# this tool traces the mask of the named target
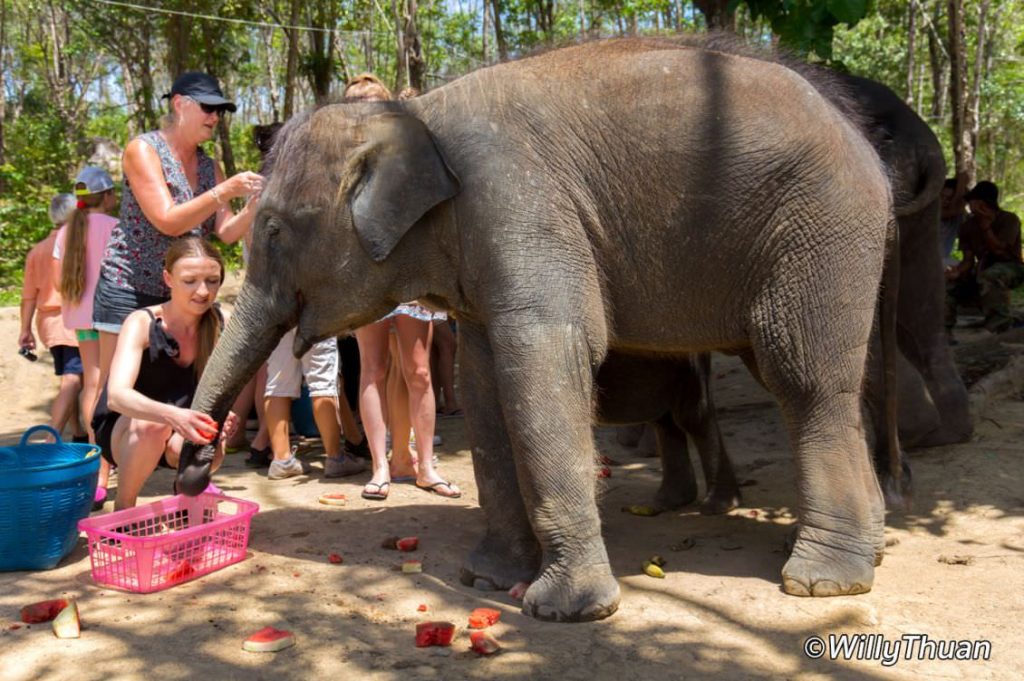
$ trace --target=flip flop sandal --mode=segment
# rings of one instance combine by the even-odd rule
[[[370,500],[378,500],[382,501],[387,499],[390,485],[390,482],[385,482],[378,484],[370,482],[365,485],[361,494],[362,498]],[[377,491],[369,491],[369,487],[375,487]]]
[[[422,485],[417,482],[416,485],[419,489],[432,493],[445,498],[456,499],[460,498],[462,495],[462,491],[455,492],[451,484],[447,481],[442,480],[429,485]],[[446,486],[453,493],[449,494],[440,493],[437,488],[442,486]]]

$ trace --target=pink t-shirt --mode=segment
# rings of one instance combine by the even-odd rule
[[[89,214],[87,230],[85,268],[85,279],[82,297],[76,304],[65,300],[62,306],[63,324],[69,329],[92,329],[93,299],[99,277],[102,260],[109,238],[118,221],[114,218],[102,213],[94,212]],[[53,257],[59,261],[59,268],[63,266],[63,252],[68,225],[60,227],[53,249]]]

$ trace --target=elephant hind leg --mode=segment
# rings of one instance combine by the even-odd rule
[[[784,590],[792,595],[815,596],[850,595],[871,590],[876,556],[884,541],[884,507],[881,493],[867,449],[861,410],[861,391],[871,319],[854,318],[850,310],[835,311],[830,319],[819,309],[819,319],[829,319],[832,328],[801,326],[802,319],[779,319],[778,306],[774,307],[777,316],[762,328],[752,344],[761,379],[778,400],[795,450],[800,498],[800,529],[793,551],[782,572]],[[803,315],[805,308],[793,305],[794,314]]]

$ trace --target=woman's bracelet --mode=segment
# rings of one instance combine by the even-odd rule
[[[210,192],[218,205],[219,206],[224,205],[220,197],[218,190],[216,186],[215,186],[210,189]]]

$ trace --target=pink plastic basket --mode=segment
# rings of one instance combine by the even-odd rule
[[[195,498],[179,495],[138,507],[80,520],[78,527],[87,534],[93,578],[97,583],[137,593],[148,593],[165,589],[199,577],[245,559],[251,520],[260,507],[255,502],[204,492]]]

